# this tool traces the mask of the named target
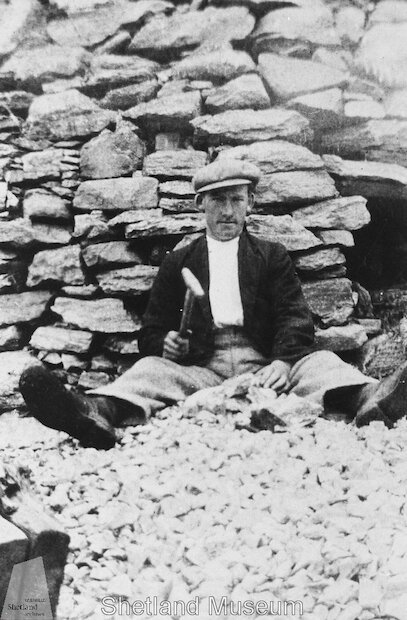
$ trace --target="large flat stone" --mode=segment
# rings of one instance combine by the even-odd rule
[[[143,237],[150,237],[166,235],[177,235],[200,231],[205,229],[205,220],[204,215],[192,213],[185,214],[180,214],[168,215],[161,218],[154,217],[150,219],[148,218],[127,225],[125,231],[125,236],[129,239]]]
[[[386,120],[371,120],[361,124],[332,131],[328,131],[322,134],[319,149],[324,153],[332,153],[348,159],[363,159],[407,166],[407,120],[384,119]]]
[[[186,128],[191,120],[197,117],[201,114],[201,97],[198,91],[173,95],[166,97],[160,97],[146,103],[141,103],[134,107],[127,110],[123,113],[125,118],[129,118],[139,124],[147,126],[157,131],[161,131]]]
[[[29,88],[37,88],[45,82],[49,82],[59,78],[68,78],[84,72],[90,63],[91,55],[81,47],[66,47],[55,45],[47,45],[42,47],[20,50],[13,54],[2,66],[0,70],[0,81],[3,74],[11,73],[15,82]]]
[[[228,82],[224,85],[215,89],[210,90],[205,98],[205,107],[209,113],[218,113],[235,109],[266,109],[270,107],[270,100],[262,81],[258,74],[249,74],[243,75]]]
[[[158,182],[155,178],[145,177],[140,176],[128,178],[120,178],[97,180],[91,180],[83,182],[79,187],[76,193],[73,204],[76,209],[83,211],[91,211],[95,210],[108,211],[155,208],[158,203]]]
[[[44,313],[53,295],[48,291],[32,291],[16,294],[2,295],[0,307],[0,326],[3,327],[20,323],[27,323],[41,317]]]
[[[125,125],[117,127],[116,132],[112,132],[107,129],[84,145],[81,151],[80,166],[81,176],[87,179],[97,179],[110,178],[124,176],[132,172],[141,166],[145,150],[145,145],[135,133]]]
[[[184,58],[173,67],[172,71],[175,78],[188,78],[192,80],[209,80],[214,82],[231,80],[246,73],[252,72],[256,70],[256,66],[250,56],[246,52],[229,49],[224,49],[209,51],[200,51]]]
[[[304,250],[322,245],[321,241],[309,231],[293,220],[291,216],[287,215],[281,216],[269,216],[252,215],[247,218],[247,227],[249,232],[255,236],[268,241],[274,241],[282,243],[290,251]]]
[[[150,290],[158,271],[158,267],[147,265],[135,265],[131,267],[106,271],[96,276],[100,287],[104,293],[112,295],[118,294],[127,295],[139,295]]]
[[[314,271],[319,271],[323,269],[337,265],[343,265],[346,263],[346,259],[342,252],[337,248],[322,248],[301,256],[295,256],[293,261],[297,269],[301,271],[311,272]]]
[[[326,155],[323,158],[328,171],[335,179],[341,194],[346,196],[358,194],[368,198],[384,197],[390,199],[405,199],[407,196],[407,168],[396,164],[362,161],[344,160],[337,156],[333,155]]]
[[[302,287],[305,298],[313,314],[321,320],[323,325],[329,326],[342,325],[347,322],[354,310],[354,304],[352,296],[352,288],[350,280],[343,278],[337,278],[330,280],[323,280],[310,283],[303,283]]]
[[[64,297],[58,297],[51,308],[56,314],[61,316],[63,320],[66,324],[71,325],[87,330],[104,333],[132,333],[140,329],[134,321],[130,313],[124,308],[123,301],[119,299],[107,298],[96,300],[83,300]]]
[[[137,252],[130,247],[128,242],[124,241],[112,241],[109,242],[93,244],[89,245],[82,249],[82,256],[84,261],[88,267],[103,267],[113,265],[135,265],[143,262]]]
[[[297,112],[278,108],[267,110],[235,110],[222,113],[211,116],[207,115],[197,118],[191,121],[195,131],[195,138],[200,141],[204,140],[211,145],[228,144],[235,145],[275,139],[286,139],[296,143],[303,144],[309,140],[312,134],[307,120]]]
[[[35,349],[57,352],[65,352],[83,354],[88,353],[90,347],[93,339],[93,334],[87,331],[68,329],[63,327],[43,326],[36,329],[31,338],[30,345]]]
[[[92,100],[76,90],[72,89],[61,93],[42,95],[34,99],[30,107],[27,121],[24,127],[23,134],[26,138],[34,140],[46,139],[55,141],[87,136],[98,133],[108,125],[113,119],[113,112],[101,108]]]
[[[182,150],[161,150],[146,156],[143,165],[143,173],[150,176],[157,177],[161,179],[192,179],[196,171],[207,163],[208,159],[208,154],[204,151],[186,149]]]
[[[334,18],[331,9],[322,3],[304,3],[304,6],[276,8],[267,13],[259,20],[251,37],[253,39],[255,52],[266,51],[282,51],[291,45],[301,45],[306,49],[312,50],[316,45],[327,46],[340,46],[340,40],[335,28]]]
[[[99,103],[101,107],[113,110],[126,110],[136,106],[141,103],[149,101],[155,97],[159,88],[158,80],[154,79],[148,79],[139,83],[131,84],[114,89],[110,89],[104,97]]]
[[[70,242],[70,235],[69,231],[62,227],[53,226],[45,224],[32,224],[28,219],[18,218],[17,219],[8,221],[0,221],[0,246],[7,246],[20,249],[26,249],[43,245],[64,245]]]
[[[64,169],[64,160],[69,154],[62,149],[49,148],[43,150],[26,153],[21,157],[22,169],[22,182],[35,181],[60,180]]]
[[[89,8],[92,10],[85,10],[74,12],[66,17],[60,17],[50,20],[47,27],[48,36],[60,45],[80,45],[86,47],[91,47],[103,41],[117,32],[120,27],[126,25],[137,26],[145,19],[155,14],[172,8],[172,4],[160,0],[144,1],[138,2],[120,2],[110,3],[105,6],[94,6]]]
[[[70,220],[71,216],[71,211],[67,202],[60,197],[50,192],[49,192],[40,189],[25,191],[23,203],[23,213],[25,218],[33,219],[46,218]]]
[[[130,52],[139,53],[163,60],[179,55],[181,51],[197,47],[209,41],[212,46],[217,42],[223,44],[228,41],[243,41],[253,28],[255,20],[246,8],[240,7],[232,7],[225,9],[210,7],[200,11],[190,10],[186,12],[176,11],[172,16],[161,16],[149,22],[136,33],[129,47]]]
[[[348,82],[348,76],[344,73],[322,64],[313,61],[295,58],[281,56],[277,54],[264,53],[260,55],[258,60],[260,72],[269,88],[276,98],[281,99],[289,99],[303,94],[310,93],[320,90],[343,86]]]
[[[97,54],[92,58],[88,72],[81,81],[78,88],[87,95],[99,98],[107,94],[111,89],[140,83],[145,80],[151,80],[155,79],[156,73],[160,68],[159,64],[147,59],[136,56],[128,56],[120,54]],[[56,89],[64,89],[64,83],[60,81],[50,86]]]
[[[259,167],[263,175],[270,175],[276,172],[285,172],[301,170],[313,170],[322,169],[324,165],[322,158],[305,147],[283,140],[272,140],[268,141],[262,141],[230,148],[219,149],[218,160],[234,158],[246,160],[255,164]]]
[[[349,197],[342,197],[331,200],[323,201],[319,203],[298,209],[292,215],[295,221],[308,228],[318,228],[356,230],[361,228],[370,222],[370,214],[366,207],[366,199],[360,196],[351,196]]]
[[[92,211],[94,212],[75,215],[74,218],[74,229],[72,235],[73,238],[83,240],[90,242],[106,241],[110,239],[112,235],[109,229],[106,215],[101,211]]]
[[[310,170],[308,171],[302,171],[280,172],[262,176],[256,190],[256,204],[261,205],[268,204],[272,205],[275,204],[291,206],[297,206],[306,203],[311,203],[317,200],[323,200],[336,197],[338,194],[333,180],[325,170]]]
[[[362,325],[352,324],[348,325],[334,326],[329,327],[326,329],[317,329],[315,335],[315,340],[317,347],[324,350],[339,351],[345,351],[359,349],[368,339],[366,332]]]
[[[289,100],[286,104],[288,108],[296,110],[309,120],[313,129],[318,131],[340,127],[345,123],[345,114],[342,89],[338,88],[329,88],[329,89],[299,96]]]
[[[326,230],[322,230],[314,231],[317,237],[326,245],[333,245],[343,247],[354,247],[355,244],[354,239],[352,232],[345,230],[334,230],[328,229]]]
[[[85,284],[85,275],[82,269],[81,262],[81,254],[79,245],[73,245],[61,248],[41,251],[36,253],[30,266],[28,273],[27,286],[32,287],[42,283],[51,281],[68,285],[79,286]]]

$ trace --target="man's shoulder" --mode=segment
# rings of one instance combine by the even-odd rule
[[[181,247],[176,247],[165,256],[165,262],[169,262],[175,264],[182,264],[188,256],[192,254],[197,251],[199,252],[204,250],[205,244],[205,235],[203,234],[198,237],[192,240],[188,243],[181,245]]]
[[[288,255],[287,249],[282,243],[278,242],[271,241],[260,238],[249,233],[246,233],[249,241],[255,249],[261,253],[265,258],[276,257],[280,257]]]

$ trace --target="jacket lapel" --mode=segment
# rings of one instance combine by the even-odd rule
[[[239,280],[240,292],[244,315],[244,324],[252,322],[254,309],[259,284],[261,261],[261,257],[254,247],[249,238],[248,234],[245,229],[240,238],[238,252],[238,260]]]

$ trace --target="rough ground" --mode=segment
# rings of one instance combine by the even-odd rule
[[[271,615],[277,619],[278,601],[302,601],[305,620],[340,620],[407,619],[407,539],[406,535],[407,425],[405,419],[390,431],[378,422],[359,430],[342,422],[318,420],[311,426],[291,426],[284,432],[254,434],[234,428],[237,414],[229,413],[219,417],[205,410],[195,414],[171,407],[145,426],[122,429],[117,447],[107,452],[83,448],[64,434],[44,428],[36,420],[9,413],[0,417],[0,444],[2,460],[29,466],[34,486],[46,505],[56,513],[71,537],[71,548],[59,605],[59,620],[122,617],[102,614],[101,599],[107,595],[145,601],[147,596],[157,596],[159,600],[191,600],[201,596],[200,619],[209,617],[204,610],[204,597],[227,595],[232,601],[265,600],[271,606]]]

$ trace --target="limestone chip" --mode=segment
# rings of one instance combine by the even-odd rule
[[[82,211],[91,211],[95,210],[108,211],[122,211],[134,209],[146,209],[155,208],[158,203],[158,182],[155,178],[137,176],[137,177],[128,178],[124,177],[120,178],[97,180],[91,180],[83,182],[79,187],[74,198],[74,207]]]
[[[289,99],[304,94],[345,85],[348,80],[348,76],[344,73],[322,64],[313,61],[295,58],[281,56],[277,54],[265,53],[259,55],[259,69],[269,88],[274,95],[279,99]]]
[[[87,330],[95,332],[110,333],[134,333],[138,328],[129,312],[124,308],[123,301],[119,299],[107,298],[95,300],[86,300],[72,299],[64,297],[57,297],[51,309],[62,317],[65,323]]]
[[[267,110],[247,110],[243,111],[235,110],[225,112],[211,116],[207,115],[196,118],[190,123],[193,125],[196,139],[206,141],[211,145],[227,144],[234,145],[251,143],[257,141],[264,141],[274,139],[286,139],[295,143],[304,144],[311,138],[312,134],[307,120],[297,112],[278,108]]]
[[[132,172],[142,164],[145,149],[145,145],[132,130],[125,125],[117,128],[115,132],[112,132],[107,129],[84,145],[81,151],[80,168],[82,177],[89,179],[100,179],[124,176]]]
[[[44,313],[53,295],[48,291],[34,291],[32,292],[25,292],[17,294],[2,295],[0,307],[0,327],[22,323],[27,323],[41,317]]]
[[[80,259],[81,254],[79,245],[73,245],[61,248],[49,250],[44,250],[36,253],[29,268],[27,286],[32,287],[45,282],[52,281],[69,285],[83,285],[85,282],[85,275],[82,269]]]
[[[186,57],[175,65],[172,70],[174,78],[188,78],[192,80],[208,80],[216,82],[231,80],[247,73],[255,71],[256,66],[250,56],[245,52],[227,48],[218,50],[208,51],[199,51]]]
[[[57,352],[64,352],[84,354],[88,352],[94,336],[89,332],[85,331],[68,329],[63,327],[45,326],[43,327],[38,327],[33,334],[30,341],[30,345],[35,349]]]
[[[158,267],[147,265],[135,265],[131,267],[118,269],[107,271],[97,275],[97,279],[100,287],[104,293],[112,295],[118,294],[131,295],[139,295],[150,290],[158,271]]]

